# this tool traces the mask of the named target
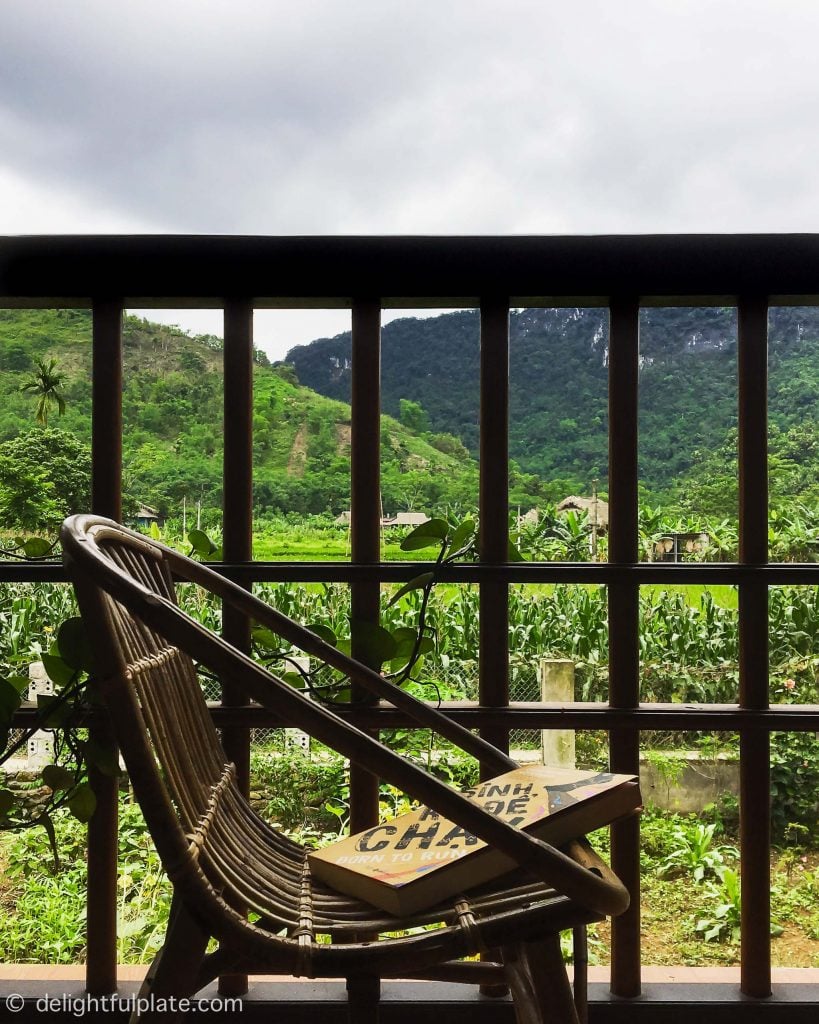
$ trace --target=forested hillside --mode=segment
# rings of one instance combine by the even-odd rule
[[[649,309],[642,312],[640,388],[640,471],[645,501],[699,514],[736,514],[736,313],[727,309]],[[604,494],[607,482],[607,320],[604,311],[583,309],[526,309],[511,313],[511,503],[525,509],[575,493],[588,493],[595,478]],[[421,320],[400,319],[383,330],[383,362],[382,491],[385,512],[477,502],[478,316],[473,310]],[[39,508],[58,519],[66,494],[80,494],[90,438],[90,314],[76,310],[0,310],[0,525],[28,521]],[[124,330],[125,488],[133,506],[141,501],[166,514],[178,514],[183,501],[217,511],[222,505],[222,341],[212,336],[192,337],[182,331],[126,316]],[[292,350],[286,363],[273,365],[257,351],[254,386],[254,498],[258,513],[338,513],[349,506],[350,336],[346,334]],[[812,308],[772,310],[770,358],[771,486],[774,503],[819,501],[819,315]],[[80,447],[34,422],[38,392],[21,390],[53,359],[66,412],[52,407],[46,427],[78,438]],[[65,452],[60,475],[46,470],[59,450]]]
[[[223,411],[222,404],[222,341],[212,336],[192,337],[179,330],[126,316],[124,330],[124,409],[125,487],[131,499],[154,506],[164,514],[178,514],[184,497],[190,507],[200,500],[204,508],[221,508]],[[90,313],[74,310],[0,310],[0,471],[17,474],[14,489],[36,499],[40,505],[59,501],[60,482],[38,467],[62,443],[53,430],[68,432],[87,444],[90,440]],[[271,366],[263,352],[257,352],[254,376],[254,498],[259,512],[339,512],[349,507],[350,410],[346,404],[316,394],[298,384],[290,366]],[[430,507],[440,501],[475,502],[477,494],[477,468],[459,440],[443,433],[420,435],[386,415],[382,419],[382,486],[385,511]],[[64,375],[65,415],[52,408],[46,426],[35,424],[36,394],[20,390],[36,376],[38,360],[56,360],[55,371]],[[75,464],[83,459],[71,445]]]
[[[723,501],[709,492],[714,472],[730,472],[736,415],[736,313],[730,308],[655,308],[641,312],[640,427],[640,479],[650,499],[717,506]],[[587,493],[594,476],[606,487],[608,430],[607,387],[608,323],[604,309],[523,309],[511,313],[510,378],[510,450],[521,469],[550,483],[554,498],[577,490]],[[421,403],[433,429],[457,433],[474,454],[477,447],[479,328],[477,311],[465,311],[422,320],[410,318],[387,324],[381,335],[384,410],[399,416],[402,399]],[[819,308],[779,308],[771,310],[770,379],[771,448],[778,467],[774,482],[784,496],[808,493],[819,476]],[[287,358],[304,384],[335,399],[347,399],[350,383],[350,334],[344,334],[292,349]]]

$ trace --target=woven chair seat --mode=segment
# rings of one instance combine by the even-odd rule
[[[95,652],[95,681],[106,705],[136,796],[175,892],[166,943],[147,975],[142,994],[189,996],[219,975],[249,973],[347,978],[351,1020],[376,1021],[380,977],[433,977],[509,984],[520,1022],[552,1020],[578,1021],[560,954],[558,932],[571,927],[582,950],[585,924],[625,910],[629,897],[620,882],[582,839],[558,850],[509,826],[319,703],[308,698],[184,613],[176,604],[175,581],[195,583],[313,657],[322,660],[403,712],[419,727],[432,728],[498,774],[516,766],[512,759],[208,568],[115,523],[93,516],[74,516],[62,526],[63,554]],[[248,803],[214,728],[197,673],[200,664],[281,717],[497,848],[519,866],[509,875],[414,915],[395,917],[337,892],[310,876],[306,849],[262,819]],[[460,959],[491,951],[495,961],[479,963]],[[576,990],[584,983],[582,965],[576,965]],[[210,939],[219,941],[216,951],[206,952]]]

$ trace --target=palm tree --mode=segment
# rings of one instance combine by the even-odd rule
[[[38,396],[35,418],[38,423],[46,427],[52,406],[56,404],[58,415],[62,416],[65,412],[65,400],[62,390],[67,380],[67,375],[61,371],[57,369],[57,360],[53,358],[47,361],[43,360],[37,360],[36,369],[30,379],[19,388],[20,392],[31,392]]]

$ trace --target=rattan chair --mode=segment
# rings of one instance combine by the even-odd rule
[[[579,1020],[560,952],[559,931],[571,928],[582,941],[587,923],[624,911],[629,899],[621,883],[583,841],[558,850],[501,822],[315,700],[311,700],[182,612],[176,604],[174,580],[196,583],[315,658],[322,659],[383,700],[403,710],[418,726],[433,728],[499,774],[516,765],[505,755],[210,569],[113,522],[90,516],[73,516],[62,527],[63,556],[94,646],[96,674],[136,796],[175,892],[165,944],[149,970],[141,994],[191,996],[220,975],[245,973],[347,979],[350,1020],[369,1024],[378,1018],[380,978],[436,978],[510,987],[519,1022]],[[517,872],[409,918],[396,918],[312,880],[303,848],[259,818],[243,795],[214,728],[196,671],[197,663],[242,688],[254,701],[502,850],[520,866]],[[583,1013],[586,976],[581,962],[575,970],[575,995]],[[484,962],[461,959],[484,952]],[[500,951],[494,962],[485,960],[487,951]],[[219,946],[206,952],[212,937]]]

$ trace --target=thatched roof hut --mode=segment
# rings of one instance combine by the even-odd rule
[[[589,498],[571,495],[567,497],[557,505],[557,511],[561,512],[570,510],[583,511],[587,513],[589,523],[597,525],[598,531],[603,532],[607,531],[609,520],[609,504],[598,497]]]

